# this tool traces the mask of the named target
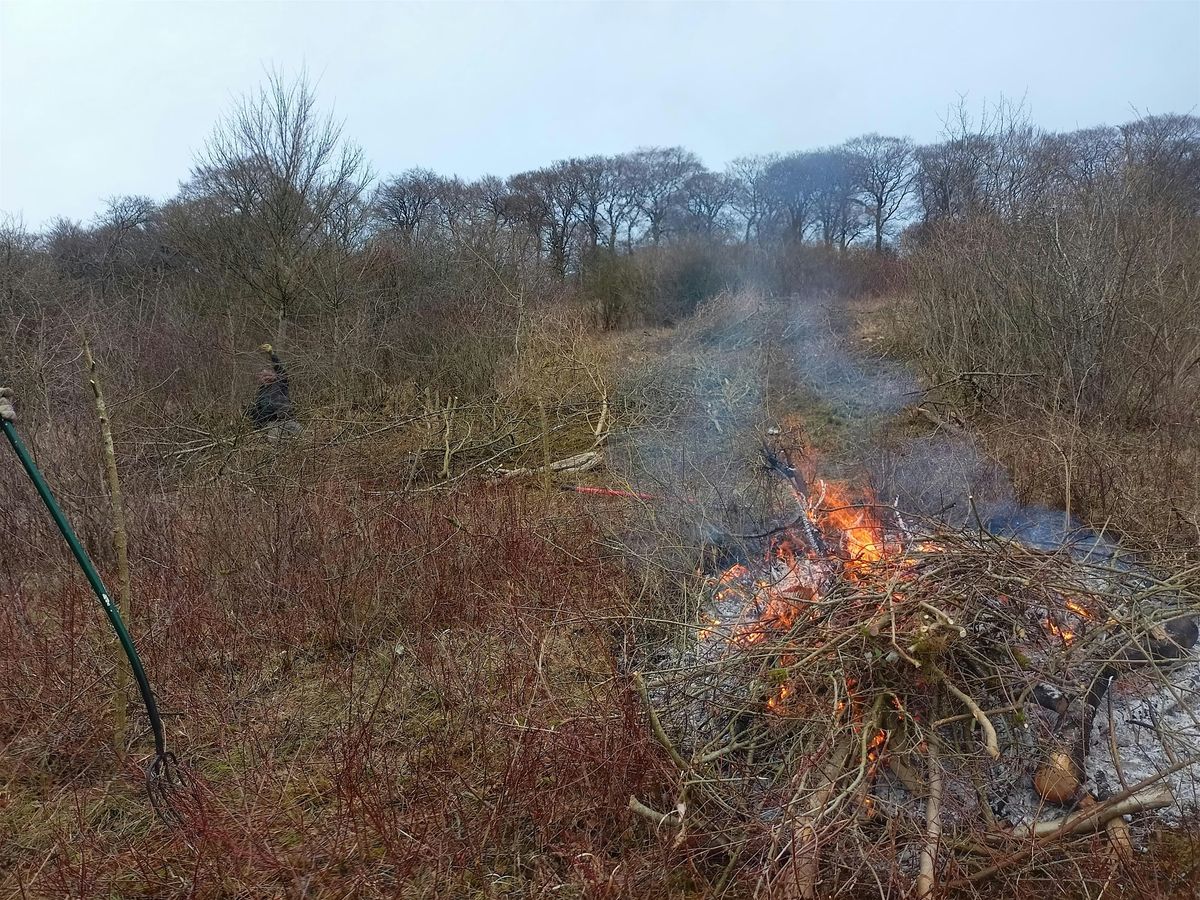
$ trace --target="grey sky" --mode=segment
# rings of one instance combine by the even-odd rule
[[[946,109],[965,93],[969,103],[1024,96],[1036,122],[1053,130],[1126,121],[1140,112],[1200,112],[1200,1],[1121,3],[602,3],[166,2],[65,4],[0,0],[0,210],[22,213],[27,225],[39,227],[56,214],[88,219],[113,194],[139,193],[162,199],[173,193],[216,119],[237,95],[255,87],[270,65],[294,73],[304,64],[319,81],[319,93],[383,175],[419,165],[465,176],[507,174],[570,155],[623,151],[639,145],[685,145],[717,168],[736,155],[813,147],[874,130],[934,140]]]

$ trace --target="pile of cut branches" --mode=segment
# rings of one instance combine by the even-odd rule
[[[1163,765],[1147,772],[1123,772],[1113,730],[1113,695],[1138,687],[1138,696],[1173,691],[1187,712],[1200,605],[1200,570],[1157,573],[1141,568],[1096,536],[1048,550],[979,529],[960,531],[915,526],[866,496],[807,482],[785,465],[801,510],[791,521],[741,548],[723,571],[698,574],[705,601],[698,621],[685,624],[673,650],[650,659],[634,680],[647,708],[650,727],[679,771],[677,795],[655,808],[634,797],[630,807],[683,845],[725,865],[723,884],[752,880],[773,896],[815,897],[838,883],[914,885],[918,896],[1020,870],[1036,852],[1075,836],[1105,831],[1118,858],[1133,846],[1124,816],[1177,804],[1172,789],[1200,758],[1200,721],[1189,711],[1183,727],[1144,722],[1161,746]],[[1096,748],[1093,734],[1107,713],[1109,745]],[[1115,780],[1095,777],[1101,754],[1115,770]]]

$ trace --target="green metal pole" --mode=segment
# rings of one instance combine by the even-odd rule
[[[0,417],[0,424],[10,444],[55,522],[100,602],[130,664],[149,718],[154,737],[157,759],[164,759],[167,755],[164,730],[155,699],[139,656],[117,608],[111,600],[94,566],[53,496],[40,471],[20,439],[12,422]]]

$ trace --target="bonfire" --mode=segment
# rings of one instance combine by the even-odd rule
[[[1183,673],[1197,639],[1198,579],[1192,570],[1162,575],[1135,564],[1115,545],[1092,533],[1049,544],[976,526],[962,531],[907,519],[866,490],[820,479],[800,455],[764,447],[766,465],[786,482],[789,508],[780,525],[725,546],[710,569],[699,573],[706,601],[683,649],[634,678],[649,711],[650,726],[681,773],[675,807],[663,813],[633,798],[632,809],[674,834],[674,840],[723,859],[729,879],[755,873],[761,892],[813,898],[832,868],[848,876],[911,880],[921,897],[941,886],[963,886],[1018,867],[1040,849],[1082,834],[1104,834],[1118,858],[1134,848],[1128,817],[1196,800],[1187,772],[1200,758],[1200,725],[1184,700],[1195,666]],[[1156,697],[1182,699],[1170,714]]]

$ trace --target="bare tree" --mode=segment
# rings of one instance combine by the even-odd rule
[[[1120,129],[1101,126],[1063,134],[1047,135],[1042,144],[1041,153],[1050,172],[1056,197],[1052,198],[1055,204],[1067,203],[1081,194],[1090,194],[1108,189],[1117,177],[1123,161],[1124,151]]]
[[[480,212],[482,198],[471,185],[457,176],[441,176],[436,185],[436,205],[438,226],[449,241],[460,245],[470,241],[476,222],[476,214]]]
[[[100,284],[103,290],[109,290],[120,280],[136,283],[161,272],[168,263],[161,238],[161,221],[158,208],[150,198],[142,196],[121,196],[110,198],[106,204],[106,208],[96,219],[93,232],[101,249]]]
[[[606,184],[600,208],[601,219],[607,231],[606,243],[609,250],[615,254],[618,244],[618,235],[624,230],[627,249],[632,250],[634,230],[639,226],[640,210],[638,200],[637,164],[630,154],[623,154],[609,159],[605,174]]]
[[[550,166],[513,176],[509,181],[509,188],[522,200],[526,213],[526,222],[540,235],[554,271],[564,277],[568,268],[568,255],[574,233],[582,220],[580,202],[582,191],[580,166],[574,161],[560,161]]]
[[[827,246],[845,248],[860,235],[866,225],[863,203],[858,196],[857,184],[851,156],[844,146],[806,154],[810,180],[812,208],[819,223],[822,240]]]
[[[771,162],[764,173],[763,188],[768,210],[775,211],[781,219],[780,230],[797,240],[803,240],[817,217],[817,194],[820,172],[820,156],[813,151],[786,155]]]
[[[1191,215],[1200,214],[1200,118],[1192,115],[1163,115],[1144,117],[1121,128],[1127,162],[1132,174],[1141,179],[1150,198],[1156,202],[1169,201]]]
[[[684,187],[690,177],[704,170],[695,154],[680,147],[665,148],[642,148],[631,155],[638,207],[647,220],[647,233],[652,244],[660,243],[667,230],[667,222],[673,206],[679,201]]]
[[[360,149],[342,138],[342,125],[318,111],[313,87],[303,73],[291,83],[275,72],[257,92],[243,98],[217,127],[196,161],[191,177],[181,193],[190,214],[175,218],[181,241],[201,265],[229,272],[272,311],[282,332],[304,293],[321,279],[309,279],[307,270],[328,250],[350,250],[343,245],[362,218],[362,196],[371,176]]]
[[[866,203],[866,213],[872,218],[875,252],[882,252],[885,234],[889,226],[901,213],[910,194],[914,176],[914,148],[912,142],[906,138],[891,137],[872,133],[851,140],[846,146],[854,177]]]
[[[403,243],[411,245],[417,240],[423,224],[428,228],[436,210],[442,178],[431,170],[419,168],[413,168],[391,179],[377,187],[371,199],[370,208],[373,219],[381,229],[399,238]]]
[[[599,244],[602,227],[602,210],[615,186],[614,181],[611,176],[611,163],[607,158],[598,155],[569,161],[578,184],[578,202],[579,216],[584,228],[584,237],[589,251],[595,252]]]
[[[1045,164],[1048,159],[1040,152],[1046,135],[1033,126],[1024,104],[1002,100],[996,104],[984,107],[974,131],[969,128],[970,118],[960,112],[962,134],[969,138],[965,142],[966,149],[976,155],[976,169],[980,178],[979,211],[1015,222],[1039,207],[1042,192],[1048,188],[1052,176]]]
[[[916,189],[926,224],[945,218],[965,219],[976,216],[998,217],[1007,221],[1015,221],[1035,210],[1043,193],[1052,187],[1056,168],[1053,154],[1047,151],[1047,136],[1032,126],[1022,104],[1003,101],[990,106],[985,105],[977,118],[961,103],[947,119],[943,143],[917,150]]]
[[[44,236],[44,244],[56,268],[64,274],[74,279],[89,280],[98,278],[101,270],[101,254],[93,235],[80,221],[64,217],[58,217],[51,222]]]
[[[11,321],[17,321],[17,307],[26,292],[24,288],[29,274],[37,265],[45,254],[39,253],[39,237],[27,228],[22,217],[15,214],[0,214],[0,300],[3,304],[0,310],[6,318],[11,317]]]
[[[763,227],[772,214],[773,205],[769,189],[769,175],[772,167],[779,160],[777,155],[757,155],[737,158],[727,165],[726,176],[735,186],[729,201],[731,208],[743,222],[743,242],[749,245],[752,236],[761,239]]]
[[[721,173],[702,171],[694,174],[683,185],[681,209],[683,230],[710,238],[722,236],[728,224],[728,212],[737,188],[737,184]]]
[[[509,191],[503,179],[493,175],[486,175],[475,181],[472,186],[480,213],[485,216],[493,227],[505,226],[512,221],[512,212]]]

